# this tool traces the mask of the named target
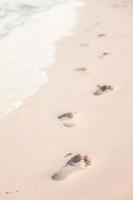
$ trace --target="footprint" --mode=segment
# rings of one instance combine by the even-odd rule
[[[125,4],[113,4],[112,7],[117,8],[126,8],[128,6]]]
[[[64,166],[50,178],[52,178],[52,180],[60,181],[65,179],[70,175],[76,172],[82,170],[80,169],[85,169],[87,167],[91,165],[91,161],[88,157],[87,155],[82,156],[83,155],[79,154],[76,155],[71,158],[66,162],[65,166]]]
[[[62,122],[65,127],[70,127],[68,128],[73,127],[77,124],[75,124],[75,119],[74,121],[75,117],[75,116],[77,112],[76,111],[74,112],[68,112],[58,116],[58,118],[61,122],[62,120]]]
[[[11,194],[13,192],[9,191],[6,191],[5,194]],[[14,192],[19,193],[19,191],[17,190]]]
[[[74,69],[77,71],[86,72],[87,70],[87,68],[85,67],[81,67]]]
[[[98,85],[97,84],[96,89],[94,93],[94,95],[97,95],[98,96],[113,90],[114,88],[110,85]]]
[[[101,58],[105,58],[103,57],[107,56],[111,55],[111,52],[104,52],[98,57]]]
[[[80,47],[89,47],[91,45],[88,43],[82,43],[81,42]]]
[[[96,36],[98,37],[105,37],[107,35],[105,33],[101,33]]]
[[[99,22],[95,22],[94,25],[97,26],[101,25],[103,23]]]
[[[4,193],[8,194],[12,194],[11,193],[10,191],[8,191]]]

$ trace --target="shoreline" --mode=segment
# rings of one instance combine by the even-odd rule
[[[91,4],[86,0],[86,6],[82,8],[80,18],[74,32],[74,35],[66,37],[57,44],[56,53],[56,63],[48,68],[46,71],[51,80],[50,84],[43,86],[38,93],[25,101],[24,106],[10,115],[7,119],[0,122],[0,129],[1,137],[0,144],[1,178],[0,182],[1,186],[1,197],[9,200],[36,199],[40,200],[45,199],[50,200],[54,199],[63,200],[73,199],[74,200],[89,200],[87,199],[96,200],[102,199],[115,200],[132,199],[133,194],[132,189],[133,186],[132,181],[133,175],[132,168],[133,162],[132,153],[133,149],[132,142],[133,114],[131,113],[133,93],[132,92],[132,66],[133,62],[132,57],[132,26],[133,18],[131,14],[131,8],[132,4],[129,0],[124,3],[120,0],[116,4],[115,0],[107,2],[103,0],[100,3],[96,0]],[[67,179],[60,182],[53,181],[51,177],[56,172],[66,163],[65,155],[70,153],[75,154],[80,153],[84,155],[88,154],[92,160],[92,164],[84,170],[77,172]],[[67,112],[78,112],[75,121],[75,126],[70,128],[63,126],[62,122],[58,120],[58,116]],[[105,85],[111,85],[113,89],[99,96],[93,96],[97,85]]]
[[[55,64],[56,66],[56,56],[58,49],[58,47],[62,41],[70,37],[73,37],[74,33],[75,35],[76,30],[75,30],[77,26],[79,20],[82,14],[82,8],[83,10],[86,5],[85,4],[86,1],[84,0],[80,0],[83,1],[79,3],[83,5],[77,6],[75,6],[78,14],[76,14],[77,16],[75,20],[75,22],[73,22],[73,26],[69,31],[68,33],[64,34],[59,41],[54,42],[53,47],[54,45],[54,53],[51,59],[50,63],[53,63],[46,66],[45,65],[43,69],[42,67],[42,72],[44,69],[45,73],[44,75],[46,76],[45,79],[46,82],[41,84],[40,86],[38,85],[35,93],[34,93],[29,96],[24,97],[22,100],[23,101],[18,102],[18,104],[14,110],[8,112],[10,113],[6,114],[5,115],[5,116],[0,118],[0,124],[3,121],[8,120],[10,117],[11,116],[15,114],[18,110],[23,109],[23,107],[27,104],[28,100],[35,96],[40,94],[41,93],[45,90],[45,87],[50,84],[52,80],[50,79],[48,74],[51,73],[52,75],[51,68],[53,68]]]
[[[44,12],[39,13],[29,16],[29,19],[26,20],[26,15],[25,18],[26,22],[12,32],[7,36],[0,41],[0,48],[1,60],[0,58],[1,68],[0,91],[1,91],[0,106],[0,118],[7,116],[10,112],[15,110],[22,105],[24,100],[34,95],[42,85],[47,84],[48,80],[47,74],[45,72],[45,68],[55,63],[54,55],[56,50],[55,46],[57,42],[58,42],[66,36],[72,35],[74,26],[75,26],[78,19],[78,9],[83,5],[82,1],[78,0],[70,1],[72,0],[59,4]],[[14,16],[17,18],[17,14],[15,12]],[[7,25],[5,23],[5,30]],[[56,28],[58,25],[58,29]],[[21,16],[20,19],[21,22]]]

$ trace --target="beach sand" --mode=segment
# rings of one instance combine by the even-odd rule
[[[133,2],[129,0],[110,0],[92,1],[86,0],[86,6],[81,9],[81,15],[74,35],[65,38],[57,44],[56,59],[56,63],[47,70],[50,83],[42,87],[36,95],[26,100],[24,106],[0,122],[0,200],[61,200],[128,200],[133,199],[133,136],[132,132],[133,126],[133,63],[133,58],[132,54],[133,50]],[[88,155],[92,164],[82,169],[80,165],[73,166],[81,169],[60,181],[52,179],[53,175],[61,170],[75,154]],[[68,117],[60,118],[64,113],[69,113]]]

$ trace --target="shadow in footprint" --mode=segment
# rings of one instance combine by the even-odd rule
[[[101,33],[96,36],[99,38],[101,38],[106,36],[106,34],[105,33]]]
[[[110,55],[111,55],[111,52],[103,52],[99,57],[100,59],[101,57],[101,59]]]
[[[96,88],[95,92],[93,93],[94,95],[99,96],[103,94],[113,90],[114,88],[110,85],[97,85]]]
[[[64,156],[65,158],[72,155],[72,153],[70,152],[68,153]]]
[[[76,172],[82,170],[80,169],[85,169],[86,167],[91,165],[91,161],[88,157],[87,155],[82,156],[83,155],[79,154],[76,155],[71,158],[66,162],[65,166],[64,166],[50,178],[52,178],[52,180],[59,181],[66,179],[68,176]]]
[[[80,68],[76,68],[75,71],[83,72],[87,72],[87,68],[85,67],[78,67]]]

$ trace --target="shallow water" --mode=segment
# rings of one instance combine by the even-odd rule
[[[73,33],[73,29],[77,21],[79,15],[78,8],[84,4],[79,0],[12,0],[0,0],[0,118],[1,118],[17,108],[22,105],[24,99],[32,95],[39,89],[41,85],[48,82],[49,80],[45,72],[45,68],[54,62],[55,42],[59,41],[63,37]]]

